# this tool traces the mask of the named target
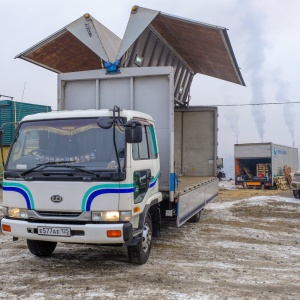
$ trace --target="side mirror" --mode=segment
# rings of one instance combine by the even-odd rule
[[[131,120],[132,121],[128,121],[125,125],[125,134],[126,142],[129,143],[141,143],[142,141],[142,126],[140,122]]]
[[[100,128],[105,129],[110,129],[112,127],[113,123],[113,119],[109,117],[105,116],[101,117],[99,117],[97,121],[97,124]]]

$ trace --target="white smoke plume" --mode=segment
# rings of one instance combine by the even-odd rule
[[[240,133],[239,118],[240,118],[238,113],[236,107],[230,107],[226,114],[226,119],[228,120],[231,129],[234,134],[236,143],[238,144],[239,137]]]
[[[245,33],[249,34],[247,35],[246,61],[246,71],[250,74],[250,79],[249,88],[251,88],[252,92],[250,103],[265,103],[264,93],[265,81],[264,83],[263,69],[265,58],[264,50],[265,52],[266,43],[263,37],[263,27],[262,20],[264,20],[264,17],[259,15],[258,10],[254,8],[255,2],[249,1],[243,1],[243,4],[245,7],[244,11],[246,12],[243,16],[242,22],[245,29]],[[265,111],[263,106],[259,105],[260,106],[252,106],[251,112],[255,122],[261,142],[263,142],[265,129]]]
[[[295,126],[296,114],[295,105],[293,104],[284,104],[283,107],[283,111],[284,119],[293,142],[294,142],[295,138]],[[280,103],[284,102],[291,101],[288,97],[288,92],[290,88],[290,86],[288,82],[283,80],[277,79],[276,78],[275,82],[277,86],[276,99],[276,101]],[[280,71],[276,73],[280,74]]]

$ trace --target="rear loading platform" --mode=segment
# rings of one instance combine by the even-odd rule
[[[261,188],[268,187],[272,186],[271,165],[271,158],[261,158],[257,159],[253,158],[254,159],[235,159],[236,183],[236,185],[242,185],[245,187],[257,187]]]

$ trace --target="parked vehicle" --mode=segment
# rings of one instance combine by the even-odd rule
[[[284,176],[284,166],[289,167],[295,170],[298,170],[298,149],[296,148],[284,146],[272,143],[250,143],[246,144],[234,144],[235,170],[235,185],[242,185],[247,188],[251,187],[260,188],[271,187],[275,186],[274,178],[277,176]]]
[[[18,56],[59,73],[58,78],[58,112],[42,113],[23,118],[16,132],[5,168],[3,187],[4,199],[3,203],[5,216],[1,222],[3,234],[26,239],[30,251],[36,256],[48,256],[54,251],[57,242],[108,245],[123,245],[127,247],[129,259],[132,263],[142,264],[147,261],[151,247],[152,236],[157,237],[160,233],[161,217],[174,218],[178,227],[187,221],[198,222],[203,207],[215,198],[218,192],[217,163],[217,107],[189,106],[189,91],[193,76],[198,72],[240,84],[244,84],[225,29],[180,19],[154,11],[133,7],[127,31],[122,41],[87,14]],[[188,34],[196,33],[200,26],[203,34],[191,44],[185,40]],[[182,37],[183,49],[173,37],[175,32]],[[202,47],[204,35],[211,44],[212,49]],[[203,54],[190,60],[192,51],[198,51]],[[216,65],[212,68],[215,53],[219,53]],[[170,25],[161,27],[161,21]],[[114,49],[117,44],[120,50]],[[154,40],[157,47],[153,47]]]
[[[296,171],[293,176],[292,179],[291,185],[293,192],[294,197],[298,199],[300,198],[300,171]]]

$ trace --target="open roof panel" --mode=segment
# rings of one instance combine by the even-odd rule
[[[238,84],[245,85],[233,52],[226,29],[221,27],[206,24],[173,16],[160,12],[147,9],[140,7],[134,7],[131,13],[127,28],[125,32],[117,58],[120,59],[129,48],[130,59],[135,59],[136,55],[143,58],[143,66],[168,65],[173,65],[169,56],[165,55],[166,49],[162,49],[161,44],[166,48],[192,72],[210,76]],[[133,65],[134,61],[126,62],[126,66]],[[148,24],[145,24],[144,20],[148,20]]]
[[[197,73],[217,78],[241,85],[245,85],[225,28],[176,17],[154,10],[134,6],[131,11],[130,17],[122,40],[90,15],[86,14],[63,28],[59,31],[27,50],[16,56],[58,73],[103,69],[103,62],[114,62],[121,60],[120,67],[174,66],[175,91],[174,98],[178,105],[187,105],[189,101],[188,96],[193,77]]]
[[[91,70],[103,68],[102,60],[106,61],[110,61],[114,60],[122,40],[94,18],[88,14],[85,15],[71,23],[52,35],[25,51],[16,56],[16,58],[21,58],[28,61],[55,72],[60,73]]]

